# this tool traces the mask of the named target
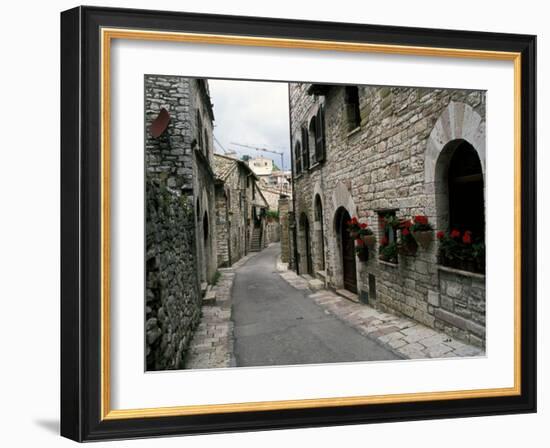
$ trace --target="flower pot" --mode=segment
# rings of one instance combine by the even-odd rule
[[[372,250],[375,246],[376,241],[376,237],[373,235],[362,235],[361,238],[365,244],[365,246]]]
[[[417,231],[412,234],[417,242],[422,248],[427,249],[431,243],[433,239],[433,231],[429,230],[426,230],[422,231]]]
[[[363,249],[357,252],[356,253],[356,254],[360,261],[364,262],[368,261],[369,253],[369,252],[367,248],[363,248]]]
[[[399,245],[398,250],[401,255],[412,256],[416,255],[419,246],[414,243],[405,243],[407,244],[403,244]]]

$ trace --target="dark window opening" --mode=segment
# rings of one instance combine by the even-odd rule
[[[485,221],[484,190],[481,163],[476,151],[469,143],[463,142],[455,151],[451,158],[448,171],[449,213],[449,225],[451,230],[456,229],[462,232],[471,231],[474,237],[484,239],[485,231]]]
[[[305,171],[309,169],[310,165],[310,159],[309,140],[308,131],[306,127],[305,126],[301,128],[302,136],[302,167],[303,171]]]
[[[382,211],[378,212],[379,232],[379,255],[380,259],[393,263],[397,263],[398,259],[397,254],[397,219],[395,210],[388,211]]]
[[[197,110],[197,124],[198,142],[199,150],[204,151],[203,133],[202,124],[202,120],[201,115],[199,110]]]
[[[348,131],[351,131],[355,129],[360,126],[361,121],[359,99],[359,91],[357,86],[345,86],[345,108],[346,118],[348,126]]]
[[[316,162],[320,162],[325,160],[326,156],[326,144],[325,129],[324,108],[325,107],[321,106],[315,118],[316,122],[315,147],[315,156]]]
[[[302,165],[301,160],[302,154],[300,142],[297,142],[295,146],[295,167],[296,175],[300,174],[302,170]]]

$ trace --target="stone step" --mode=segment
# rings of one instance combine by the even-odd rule
[[[338,289],[334,292],[340,296],[345,298],[353,302],[360,303],[358,295],[352,292],[345,289]]]
[[[208,290],[203,298],[203,306],[212,306],[216,304],[216,291],[213,289],[209,289],[211,290]]]
[[[324,289],[325,285],[324,282],[318,279],[313,279],[308,281],[308,285],[309,287],[312,291],[316,291]]]

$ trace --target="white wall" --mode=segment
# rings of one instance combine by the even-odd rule
[[[2,196],[1,237],[0,330],[1,334],[0,407],[2,426],[0,440],[4,446],[68,446],[71,442],[57,437],[59,362],[59,12],[79,4],[71,1],[41,2],[4,2],[2,10],[1,42],[2,66],[0,73],[2,90],[1,127],[2,132],[0,190]],[[548,224],[550,205],[543,206],[543,195],[550,186],[550,176],[542,176],[549,163],[549,155],[542,151],[546,128],[542,125],[550,120],[548,91],[544,82],[550,57],[545,38],[550,35],[544,3],[532,0],[491,2],[468,0],[457,2],[395,0],[389,3],[343,0],[332,2],[280,0],[276,2],[259,2],[255,0],[204,0],[200,2],[185,2],[174,0],[95,1],[87,0],[87,4],[127,7],[340,21],[350,21],[379,24],[526,33],[538,35],[539,123],[538,137],[539,157],[539,229]],[[478,446],[543,446],[548,438],[549,396],[544,379],[549,357],[542,358],[542,346],[550,343],[549,334],[540,323],[550,317],[542,300],[548,293],[549,268],[542,268],[545,249],[550,251],[550,238],[543,232],[539,232],[539,414],[535,415],[432,421],[194,437],[183,440],[177,438],[124,442],[104,446],[194,446],[201,447],[222,445],[228,447],[313,445],[318,447],[357,443],[363,446],[451,447]]]

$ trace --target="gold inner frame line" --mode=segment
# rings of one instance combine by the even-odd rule
[[[462,49],[313,40],[272,38],[207,34],[167,32],[131,29],[101,28],[101,222],[101,365],[101,420],[193,415],[219,413],[314,408],[389,403],[511,396],[521,394],[521,263],[521,83],[521,53]],[[111,409],[110,328],[110,129],[110,51],[112,39],[120,39],[245,46],[354,52],[440,57],[447,57],[513,61],[514,67],[514,283],[514,387],[450,391],[308,399],[179,406],[132,409]]]

